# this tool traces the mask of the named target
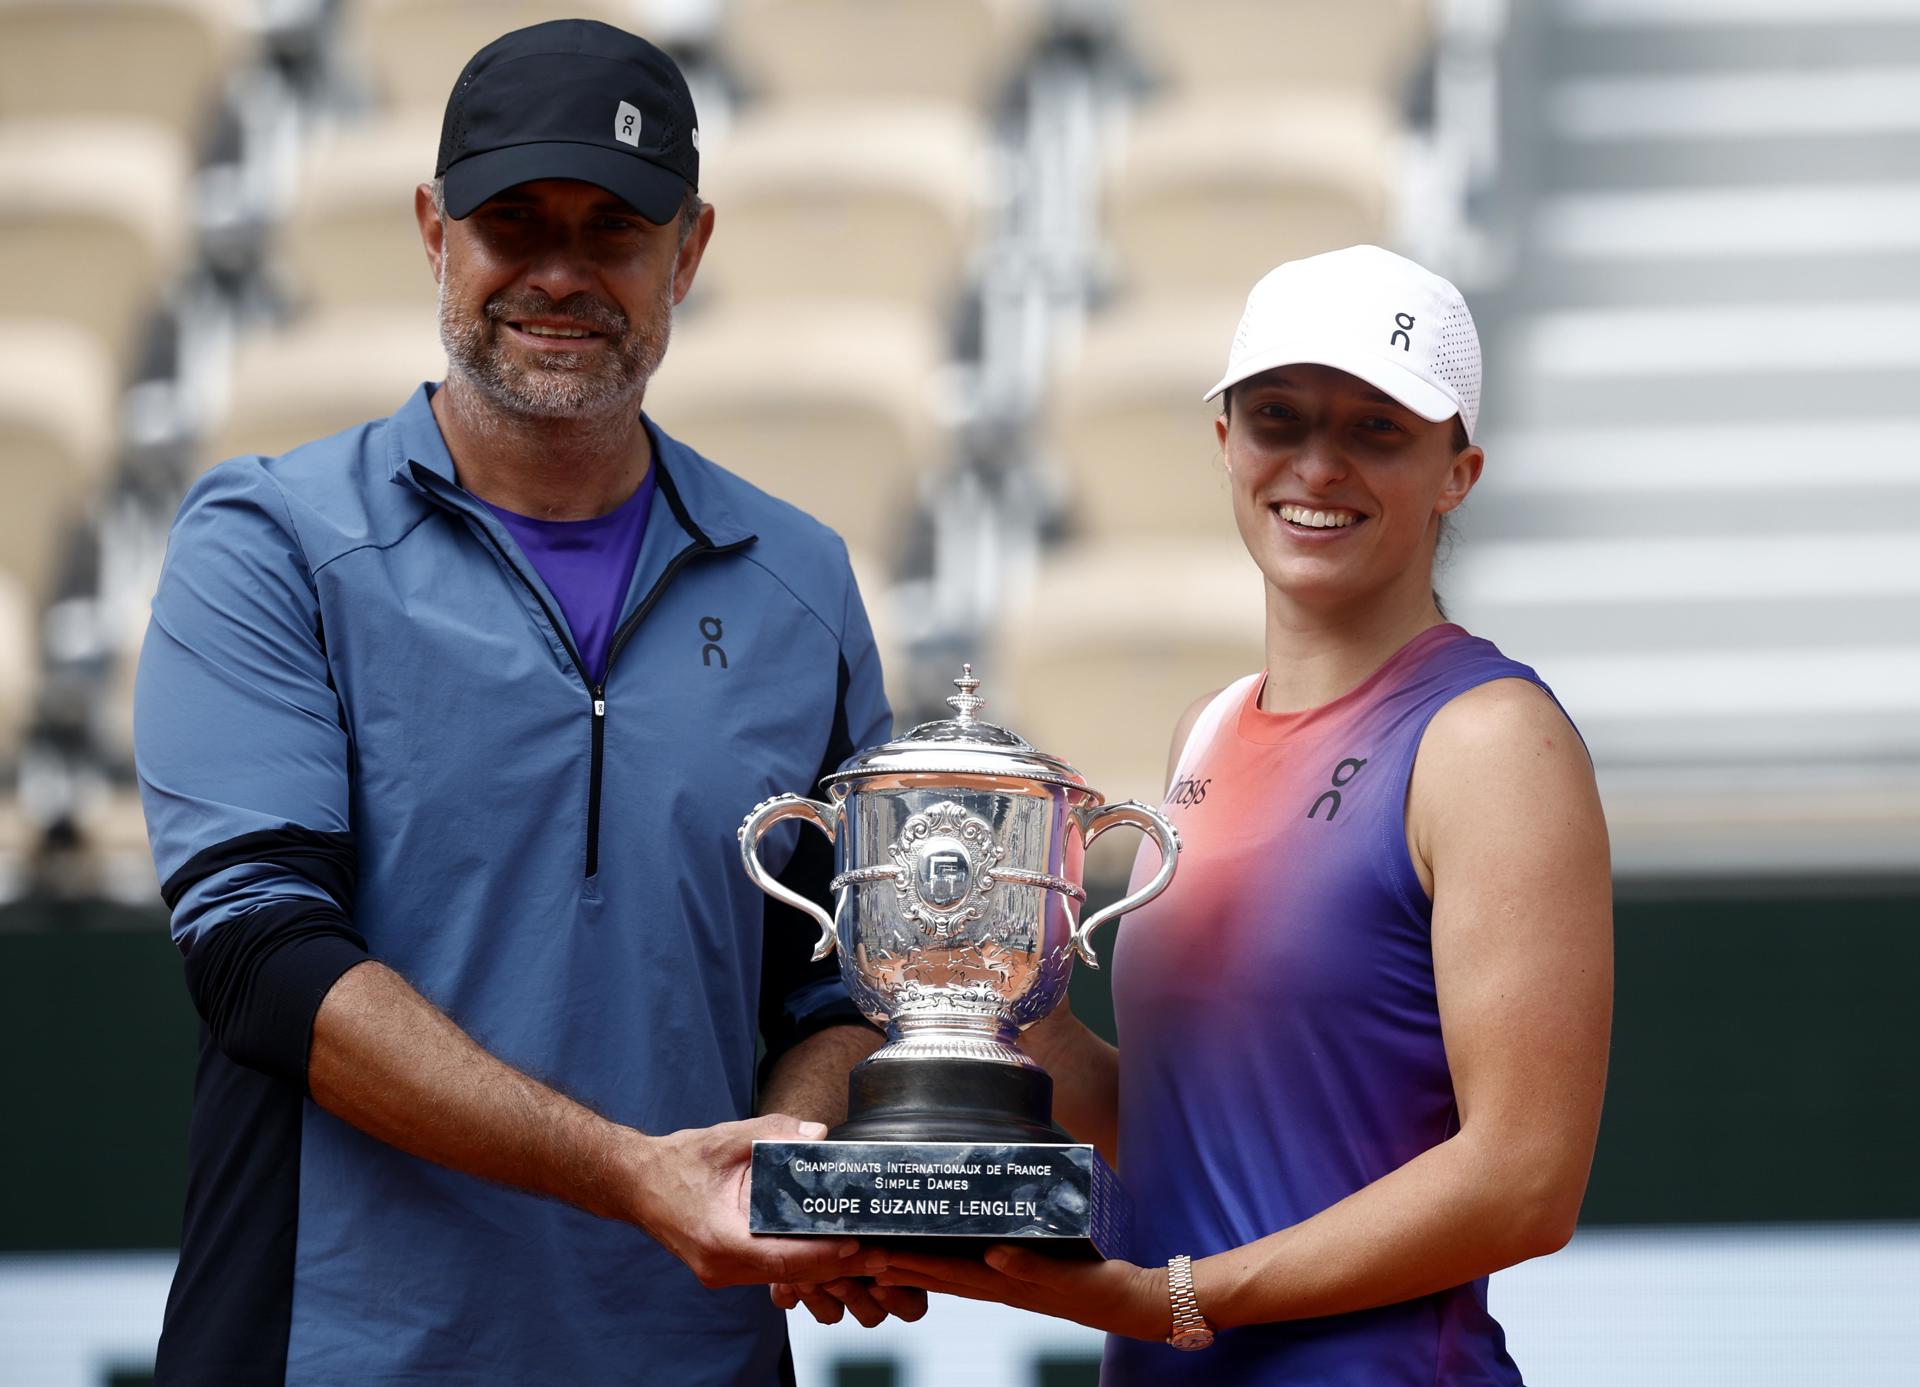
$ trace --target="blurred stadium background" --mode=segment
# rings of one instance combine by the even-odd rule
[[[1563,1254],[1495,1277],[1492,1300],[1530,1377],[1554,1384],[1920,1382],[1920,549],[1920,0],[0,0],[0,1043],[7,1057],[0,1156],[0,1383],[123,1387],[146,1380],[177,1234],[195,1023],[166,934],[131,781],[130,676],[171,513],[193,475],[233,452],[272,452],[390,410],[444,367],[410,193],[431,171],[443,99],[466,56],[506,28],[561,15],[607,18],[668,45],[694,81],[718,235],[648,405],[670,431],[839,527],[856,553],[903,727],[933,712],[962,658],[983,672],[992,716],[1078,764],[1108,796],[1158,799],[1166,733],[1187,699],[1259,664],[1260,583],[1234,535],[1200,392],[1218,372],[1247,287],[1276,261],[1366,239],[1401,249],[1458,280],[1476,309],[1488,363],[1485,471],[1439,579],[1451,615],[1538,668],[1576,715],[1596,759],[1613,834],[1619,902],[1619,1007],[1609,1108],[1582,1231]],[[806,1384],[1090,1383],[1097,1337],[1015,1314],[949,1303],[911,1330],[794,1327]],[[1081,971],[1076,1006],[1104,1018],[1103,976]],[[1095,861],[1107,893],[1127,861],[1119,849]]]

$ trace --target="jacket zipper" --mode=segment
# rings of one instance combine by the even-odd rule
[[[725,545],[715,545],[691,525],[696,540],[674,554],[633,613],[617,629],[609,645],[605,674],[600,682],[592,681],[581,657],[566,632],[565,627],[540,592],[483,523],[475,526],[524,588],[534,597],[549,625],[567,653],[590,696],[591,747],[585,864],[585,877],[591,879],[598,873],[600,813],[604,772],[605,725],[607,712],[606,690],[615,660],[635,629],[657,603],[669,582],[687,562],[698,555],[735,553],[753,543],[753,535]],[[684,514],[662,472],[661,493],[685,527]]]
[[[525,576],[497,540],[482,526],[481,531],[520,583],[531,593],[572,661],[590,696],[591,748],[585,865],[586,878],[597,876],[604,759],[607,684],[617,655],[640,623],[658,601],[670,579],[695,555],[730,552],[745,545],[716,546],[702,538],[675,553],[636,609],[616,631],[609,647],[605,674],[599,683],[591,679],[582,659],[557,617],[535,585]]]
[[[697,555],[729,552],[740,545],[717,547],[703,538],[675,553],[632,615],[616,631],[609,646],[605,671],[601,682],[595,685],[588,681],[584,667],[580,666],[583,682],[588,682],[592,700],[592,733],[585,876],[590,879],[598,873],[600,813],[603,780],[607,683],[618,655],[632,633],[657,602],[668,583],[684,564]]]

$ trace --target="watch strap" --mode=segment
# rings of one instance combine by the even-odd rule
[[[1186,1351],[1208,1347],[1213,1341],[1213,1331],[1199,1310],[1193,1282],[1190,1255],[1180,1254],[1170,1258],[1168,1264],[1168,1285],[1172,1314],[1171,1332],[1167,1341],[1172,1346]]]

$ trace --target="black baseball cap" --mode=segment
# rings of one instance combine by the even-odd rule
[[[698,129],[691,93],[673,59],[645,40],[596,20],[554,20],[508,33],[478,51],[461,72],[447,103],[435,174],[443,177],[447,215],[461,220],[506,188],[541,179],[575,179],[598,185],[625,201],[650,222],[664,225],[677,214],[687,191],[698,187]]]

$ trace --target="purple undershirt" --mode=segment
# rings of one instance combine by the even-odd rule
[[[510,533],[558,602],[576,648],[592,682],[604,682],[610,644],[618,625],[656,489],[655,469],[651,465],[634,495],[604,516],[555,522],[523,516],[483,501]]]

